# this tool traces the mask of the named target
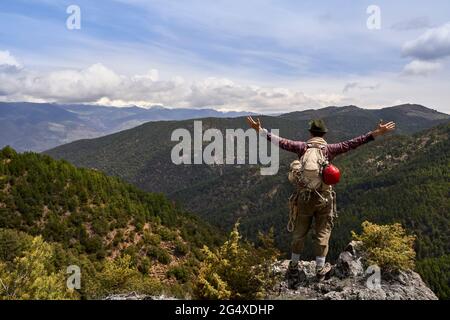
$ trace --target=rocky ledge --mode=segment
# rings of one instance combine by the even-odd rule
[[[102,300],[176,300],[175,298],[163,295],[157,296],[153,296],[141,294],[133,292],[129,293],[113,294],[107,296]]]
[[[436,296],[427,286],[416,272],[410,270],[397,272],[396,274],[384,274],[381,276],[376,275],[376,269],[365,270],[363,266],[363,261],[360,250],[361,244],[357,242],[351,242],[348,246],[345,251],[341,253],[332,269],[325,279],[319,282],[316,278],[315,271],[316,266],[314,261],[300,261],[299,266],[301,278],[300,284],[296,290],[289,289],[286,281],[284,277],[288,268],[289,260],[281,261],[275,264],[274,269],[275,274],[282,279],[268,298],[271,299],[292,299],[307,300],[311,299],[320,300],[438,300]]]

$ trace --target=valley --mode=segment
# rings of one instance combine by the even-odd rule
[[[306,139],[306,119],[312,116],[323,116],[331,131],[326,139],[330,142],[340,141],[371,130],[379,117],[397,121],[398,131],[396,135],[380,139],[336,159],[335,163],[343,173],[342,181],[337,187],[339,217],[331,240],[330,257],[332,261],[350,239],[350,230],[358,231],[362,221],[367,220],[379,223],[400,222],[418,236],[416,247],[419,259],[438,258],[450,252],[448,235],[450,204],[448,200],[449,174],[448,116],[436,113],[423,107],[400,106],[373,111],[350,107],[336,108],[283,115],[276,117],[260,116],[263,125],[268,128],[280,128],[281,136],[293,139]],[[192,132],[193,121],[147,123],[133,129],[97,139],[76,142],[48,151],[50,156],[67,159],[78,166],[99,169],[110,175],[118,176],[144,190],[166,193],[169,197],[206,221],[224,230],[229,230],[239,218],[243,234],[253,241],[260,230],[265,232],[274,227],[276,243],[285,253],[289,252],[290,234],[286,232],[287,216],[287,200],[293,189],[287,181],[288,165],[296,156],[283,151],[280,154],[280,170],[276,176],[260,176],[258,165],[174,165],[170,160],[170,133],[181,126]],[[202,119],[204,128],[217,128],[223,132],[229,128],[246,128],[245,118],[227,119],[208,118]],[[312,257],[312,249],[310,245],[306,248],[306,257]]]

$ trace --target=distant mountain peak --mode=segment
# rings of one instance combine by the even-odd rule
[[[341,110],[345,109],[349,110],[360,109],[364,109],[362,108],[361,108],[355,105],[348,105],[344,106],[331,106],[327,108],[332,108]]]
[[[288,118],[296,120],[310,120],[314,118],[329,118],[349,114],[349,116],[364,116],[371,117],[375,120],[382,118],[387,119],[395,114],[396,116],[401,115],[422,118],[433,121],[436,120],[445,120],[450,118],[449,115],[419,104],[410,104],[404,104],[376,109],[365,109],[354,105],[340,106],[332,106],[316,109],[309,109],[301,111],[297,111],[281,114],[280,117],[284,118]]]

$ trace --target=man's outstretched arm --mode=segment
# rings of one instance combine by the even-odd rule
[[[383,135],[394,130],[395,130],[395,123],[391,121],[385,124],[381,122],[379,123],[378,127],[374,130],[366,134],[350,140],[339,143],[327,145],[328,154],[330,160],[336,156],[343,153],[347,152],[360,146],[361,145],[373,140],[375,137]]]
[[[247,119],[248,124],[260,134],[266,136],[267,139],[273,143],[277,144],[281,149],[299,154],[303,153],[306,145],[305,142],[299,141],[295,141],[283,138],[282,138],[267,131],[266,129],[262,128],[259,117],[255,122],[252,117],[248,116]]]

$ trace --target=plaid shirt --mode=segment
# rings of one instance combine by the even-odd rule
[[[370,132],[368,133],[349,140],[343,142],[331,144],[327,144],[324,150],[325,154],[323,155],[330,161],[334,159],[338,155],[347,152],[360,146],[370,141],[375,140],[373,136]],[[260,133],[267,137],[268,140],[278,145],[282,149],[287,151],[296,153],[299,158],[305,153],[307,146],[307,142],[299,141],[295,141],[279,137],[269,132],[265,129]]]

